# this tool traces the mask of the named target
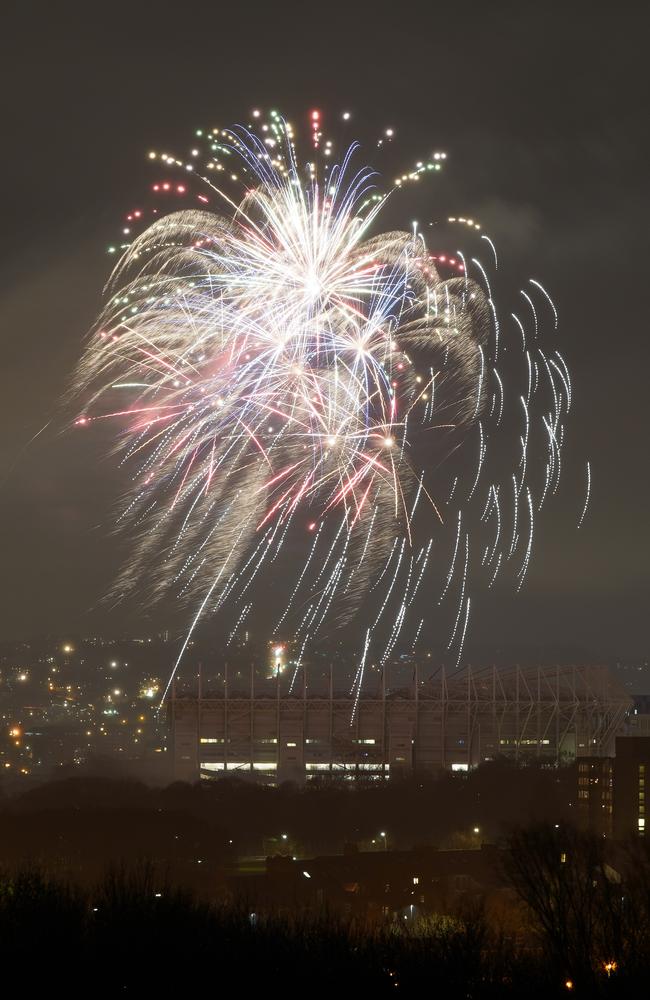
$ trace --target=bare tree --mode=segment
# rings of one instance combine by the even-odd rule
[[[615,961],[618,970],[624,945],[626,917],[621,876],[607,861],[605,840],[570,828],[559,828],[543,825],[515,832],[510,838],[509,851],[504,865],[507,878],[530,911],[535,929],[544,945],[548,959],[556,965],[558,974],[593,990],[602,983],[606,965]]]

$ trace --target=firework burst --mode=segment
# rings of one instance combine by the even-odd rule
[[[534,511],[558,488],[564,427],[562,417],[572,403],[568,368],[557,351],[543,352],[536,298],[556,310],[537,281],[522,293],[529,317],[513,316],[509,349],[521,353],[524,388],[515,405],[524,425],[510,470],[497,482],[487,476],[488,440],[501,428],[505,405],[504,382],[497,368],[502,334],[487,272],[477,258],[430,251],[420,230],[381,232],[380,218],[389,197],[353,142],[339,158],[316,111],[310,117],[310,148],[305,159],[291,125],[277,114],[255,114],[249,126],[200,132],[187,162],[165,154],[149,154],[164,176],[152,185],[155,196],[183,199],[179,212],[133,210],[125,220],[120,258],[107,287],[107,302],[78,369],[75,386],[86,402],[79,426],[106,419],[117,422],[122,460],[131,469],[133,488],[118,519],[134,540],[131,559],[115,585],[115,594],[155,599],[174,593],[192,607],[190,635],[200,617],[220,611],[236,627],[254,610],[256,596],[271,585],[280,603],[275,627],[294,642],[299,665],[310,643],[355,617],[365,638],[354,686],[358,697],[369,652],[385,662],[400,643],[414,649],[424,625],[413,604],[433,567],[442,588],[427,600],[433,610],[456,598],[448,638],[450,655],[460,663],[469,617],[468,573],[480,533],[490,536],[476,554],[491,587],[505,562],[519,559],[515,583],[521,587],[530,558]],[[535,395],[543,399],[540,428],[547,442],[544,484],[536,501],[530,486],[531,408]],[[436,153],[393,180],[391,191],[439,171],[444,154]],[[440,472],[442,459],[461,446],[468,450],[460,475]],[[496,249],[473,220],[455,217],[448,223],[489,243],[496,267]],[[434,551],[450,522],[452,529],[451,563]],[[387,128],[375,146],[391,143],[395,131]],[[288,546],[292,571],[279,571]],[[545,410],[544,378],[552,406]]]

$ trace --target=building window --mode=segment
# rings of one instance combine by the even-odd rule
[[[414,876],[412,882],[413,880],[413,885],[419,885],[420,880],[418,876]]]

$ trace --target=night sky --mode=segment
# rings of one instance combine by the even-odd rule
[[[81,4],[9,3],[3,8],[2,101],[3,260],[0,281],[3,392],[0,397],[0,520],[2,563],[1,639],[52,633],[114,634],[139,630],[138,609],[111,614],[99,602],[128,548],[110,534],[111,510],[121,481],[101,446],[68,430],[60,400],[98,306],[110,263],[105,247],[115,239],[122,216],[151,180],[145,153],[151,148],[186,149],[196,128],[245,120],[252,106],[277,107],[297,121],[319,106],[326,117],[349,107],[359,122],[396,126],[407,162],[433,148],[448,150],[445,177],[418,194],[432,218],[464,213],[479,218],[496,241],[516,288],[530,275],[550,289],[561,315],[560,345],[573,374],[575,406],[565,458],[568,468],[560,493],[539,524],[534,561],[521,594],[505,589],[477,600],[472,640],[480,646],[576,647],[602,657],[648,655],[648,367],[647,278],[648,256],[648,13],[638,1],[614,4],[430,3],[269,4],[228,4]],[[575,527],[583,504],[585,459],[594,470],[591,510],[580,532]],[[158,610],[142,631],[164,626],[165,607]],[[408,228],[413,210],[406,202],[401,226]]]

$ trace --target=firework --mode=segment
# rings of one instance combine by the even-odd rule
[[[115,595],[157,599],[172,592],[191,608],[186,644],[199,619],[220,612],[232,633],[253,611],[257,595],[272,588],[279,605],[276,626],[295,646],[299,665],[310,644],[354,618],[365,638],[354,684],[356,706],[369,657],[385,663],[400,643],[414,650],[425,620],[417,612],[424,596],[432,609],[454,602],[447,642],[454,663],[460,663],[469,620],[471,564],[476,556],[490,587],[504,564],[514,560],[516,587],[522,585],[530,559],[534,514],[559,487],[565,416],[572,402],[567,365],[554,346],[542,351],[541,303],[558,323],[554,305],[536,280],[520,293],[527,314],[502,331],[485,265],[459,250],[431,252],[417,223],[407,231],[381,231],[381,216],[392,192],[439,172],[446,154],[437,152],[393,179],[387,192],[373,169],[362,165],[356,142],[342,147],[326,137],[320,112],[311,113],[306,153],[291,125],[278,114],[253,113],[250,125],[199,132],[187,159],[151,152],[159,177],[152,186],[158,207],[127,213],[118,263],[108,283],[106,304],[74,379],[86,403],[77,425],[114,420],[123,462],[130,468],[133,486],[118,519],[132,537],[131,558],[115,585]],[[510,405],[524,422],[507,473],[491,478],[488,450]],[[541,403],[533,430],[546,441],[543,483],[536,498],[529,477],[535,400]],[[472,218],[450,217],[448,231],[489,246],[494,269],[497,249]],[[520,373],[503,378],[498,369],[501,351],[521,354]],[[396,134],[390,127],[373,143],[380,155]],[[453,532],[451,562],[443,552],[448,522]],[[520,378],[522,391],[503,389]],[[169,199],[179,199],[179,211],[169,211]]]

